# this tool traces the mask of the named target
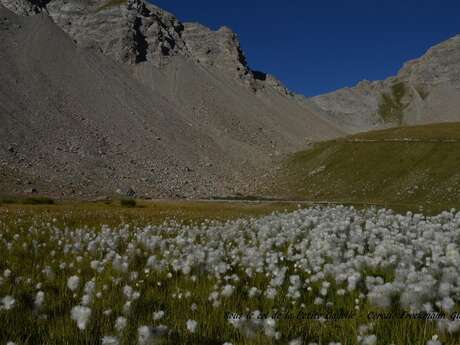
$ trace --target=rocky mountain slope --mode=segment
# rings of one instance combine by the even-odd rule
[[[311,98],[306,101],[309,105],[348,132],[355,132],[368,130],[374,128],[404,124],[407,125],[440,122],[460,121],[460,34],[429,49],[427,53],[420,58],[406,63],[396,76],[383,81],[363,81],[355,87],[341,89],[331,93]]]
[[[140,1],[118,2],[94,2],[64,1],[38,2],[3,0],[4,5],[21,15],[17,15],[4,8],[0,9],[1,34],[0,47],[0,107],[1,131],[0,154],[1,192],[6,193],[19,193],[36,189],[40,193],[104,195],[120,190],[154,197],[227,195],[238,192],[249,193],[257,182],[255,177],[268,172],[272,162],[285,153],[300,149],[310,141],[340,136],[342,132],[333,124],[317,115],[294,97],[272,77],[249,69],[234,32],[225,27],[214,32],[198,24],[183,24],[166,12]]]
[[[196,148],[203,146],[214,146],[214,141],[200,130],[190,127],[175,108],[153,90],[148,90],[131,77],[130,71],[117,63],[79,48],[47,16],[37,16],[30,18],[18,17],[0,8],[1,31],[0,52],[1,65],[0,110],[1,161],[3,174],[14,178],[18,185],[11,185],[11,179],[2,177],[2,190],[35,188],[42,192],[59,190],[66,194],[77,192],[108,192],[131,187],[155,194],[170,193],[188,180],[198,186],[205,183],[200,176],[200,158]],[[216,150],[209,153],[212,160],[218,159],[224,152]],[[183,176],[188,166],[196,169]],[[207,171],[218,173],[211,167]]]
[[[250,70],[236,35],[232,30],[224,26],[215,32],[198,23],[182,23],[171,14],[150,3],[139,0],[80,1],[76,0],[46,0],[38,2],[34,0],[2,0],[3,5],[17,14],[28,16],[38,14],[48,14],[56,24],[72,37],[79,46],[95,49],[119,62],[134,64],[149,62],[158,67],[174,62],[174,57],[181,56],[208,67],[213,67],[245,82],[255,91],[266,86],[270,86],[286,94],[291,94],[275,77]]]

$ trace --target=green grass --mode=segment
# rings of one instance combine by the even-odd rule
[[[404,127],[355,135],[347,138],[315,144],[312,149],[294,154],[284,162],[280,173],[271,186],[272,194],[293,199],[320,200],[356,203],[372,203],[402,209],[418,209],[421,205],[427,211],[435,212],[447,208],[460,206],[460,130],[460,123]]]
[[[114,227],[129,223],[133,226],[142,226],[150,224],[161,224],[166,221],[173,220],[190,224],[199,223],[208,220],[224,221],[231,219],[262,216],[277,211],[291,211],[297,208],[295,204],[279,202],[264,202],[256,203],[234,202],[210,202],[165,200],[152,202],[148,201],[139,201],[135,204],[139,207],[122,207],[120,203],[107,201],[101,202],[57,202],[53,205],[39,204],[31,204],[25,205],[20,201],[10,204],[0,205],[0,210],[3,215],[7,214],[13,218],[20,218],[27,222],[32,222],[37,215],[42,215],[51,220],[56,219],[55,223],[60,226],[73,228],[82,227],[95,228],[104,224]]]
[[[43,196],[24,197],[14,196],[3,196],[5,197],[0,197],[0,205],[5,204],[13,204],[34,205],[51,205],[55,204],[55,200],[49,197]]]
[[[18,202],[16,198],[10,197],[0,197],[0,205],[5,204],[14,204]]]
[[[52,205],[56,202],[51,198],[47,197],[29,197],[22,200],[22,203],[26,205]]]
[[[122,199],[120,200],[120,204],[122,207],[126,207],[131,208],[136,207],[137,203],[136,200],[132,199]]]

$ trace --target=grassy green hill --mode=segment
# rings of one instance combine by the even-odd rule
[[[398,128],[364,133],[336,140],[315,144],[311,149],[294,154],[284,161],[277,177],[271,188],[274,193],[287,198],[331,201],[426,205],[438,205],[444,207],[452,207],[460,205],[460,123],[440,124]]]

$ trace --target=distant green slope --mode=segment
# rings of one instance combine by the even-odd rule
[[[272,192],[283,197],[299,199],[359,202],[397,203],[449,205],[460,205],[460,122],[411,127],[403,127],[360,134],[341,139],[315,144],[312,149],[294,154],[283,163],[279,174],[271,188]]]

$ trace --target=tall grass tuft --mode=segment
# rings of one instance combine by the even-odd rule
[[[120,204],[122,207],[133,208],[137,206],[137,204],[136,200],[132,199],[121,199],[120,202]]]
[[[29,197],[22,200],[21,203],[27,205],[51,205],[55,204],[55,202],[52,198],[40,196],[35,196],[37,197]]]

